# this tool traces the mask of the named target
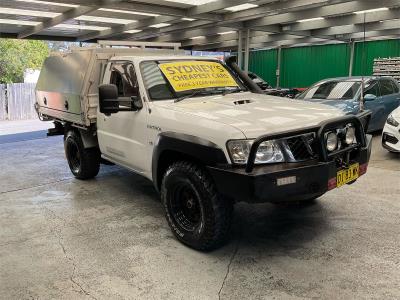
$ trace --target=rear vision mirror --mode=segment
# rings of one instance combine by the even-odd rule
[[[136,111],[140,110],[143,106],[141,99],[137,96],[125,97],[118,97],[118,90],[116,85],[110,84],[104,84],[99,86],[99,108],[101,113],[108,115],[122,111]]]
[[[131,96],[132,103],[131,104],[132,110],[135,111],[139,110],[143,108],[143,104],[140,98],[141,97],[135,96]]]
[[[364,101],[372,101],[376,99],[377,97],[375,95],[371,94],[368,94],[364,95]]]
[[[119,108],[118,95],[118,90],[116,85],[110,84],[104,84],[99,86],[99,104],[100,112],[106,114],[110,114],[118,112]]]

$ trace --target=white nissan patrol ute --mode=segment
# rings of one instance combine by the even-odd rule
[[[101,163],[120,165],[150,179],[161,196],[167,220],[176,238],[190,247],[201,250],[215,249],[225,240],[230,227],[234,202],[283,202],[311,201],[330,190],[355,181],[366,172],[371,150],[371,137],[364,133],[368,125],[369,112],[356,116],[345,116],[341,111],[327,106],[264,95],[231,58],[225,63],[210,58],[186,56],[174,45],[168,44],[172,49],[146,49],[141,43],[139,48],[78,48],[69,53],[54,54],[45,60],[37,86],[36,108],[41,119],[54,121],[56,126],[48,134],[64,134],[65,153],[72,173],[77,179],[90,179],[98,174]]]

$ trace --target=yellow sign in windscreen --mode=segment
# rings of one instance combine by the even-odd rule
[[[213,87],[234,87],[238,86],[234,79],[224,66],[217,62],[205,61],[179,61],[159,64],[161,70],[176,92]]]

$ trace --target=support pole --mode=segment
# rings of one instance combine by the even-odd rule
[[[277,88],[280,87],[280,79],[281,63],[281,53],[282,49],[280,46],[278,49],[277,63],[276,76],[276,82],[277,80],[276,86]]]
[[[356,42],[352,41],[350,43],[351,50],[350,54],[349,69],[349,76],[352,76],[353,70],[354,55],[355,43]]]
[[[237,63],[240,69],[241,67],[242,69],[242,52],[243,48],[242,43],[242,32],[240,29],[238,32],[238,44],[237,59]]]
[[[250,43],[250,29],[247,29],[246,32],[245,46],[244,59],[244,71],[247,72],[248,72],[249,68],[249,61]]]

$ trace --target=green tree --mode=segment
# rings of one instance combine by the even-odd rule
[[[24,72],[27,68],[40,69],[45,58],[48,56],[49,52],[48,44],[42,41],[30,40],[0,39],[0,83],[4,83],[23,82],[23,78]]]

